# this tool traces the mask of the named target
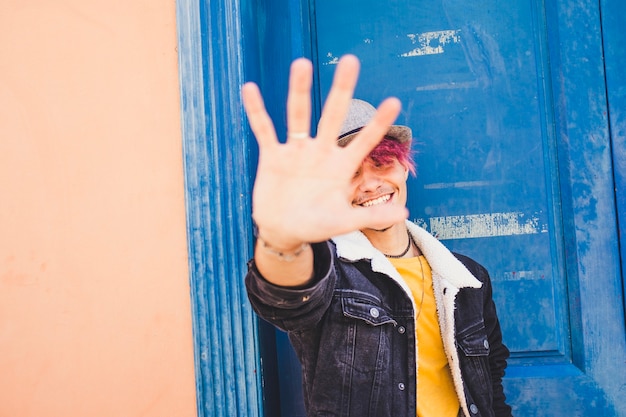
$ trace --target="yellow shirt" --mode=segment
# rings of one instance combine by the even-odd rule
[[[454,387],[447,358],[445,353],[437,316],[436,305],[434,295],[431,269],[424,256],[409,258],[389,259],[398,271],[410,288],[416,305],[416,339],[418,348],[417,399],[417,417],[456,417],[459,409],[459,402]]]

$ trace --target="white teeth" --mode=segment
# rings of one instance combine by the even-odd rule
[[[387,202],[391,197],[391,195],[385,195],[380,197],[373,200],[370,200],[362,204],[363,207],[369,207]]]

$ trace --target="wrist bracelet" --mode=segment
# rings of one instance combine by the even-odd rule
[[[292,251],[288,252],[280,251],[273,247],[266,241],[264,239],[257,235],[257,239],[262,246],[265,251],[277,257],[282,261],[288,262],[292,262],[307,249],[311,245],[308,243],[302,243],[299,247]]]

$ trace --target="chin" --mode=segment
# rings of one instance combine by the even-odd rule
[[[385,232],[392,228],[394,226],[392,225],[382,228],[369,228],[369,230],[371,230],[375,232]]]

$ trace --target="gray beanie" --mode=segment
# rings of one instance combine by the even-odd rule
[[[365,101],[357,99],[352,100],[348,113],[340,131],[338,138],[338,142],[339,146],[346,146],[372,118],[377,110],[369,103]],[[410,128],[406,126],[396,125],[391,125],[385,136],[392,138],[402,143],[412,140],[412,132]]]

